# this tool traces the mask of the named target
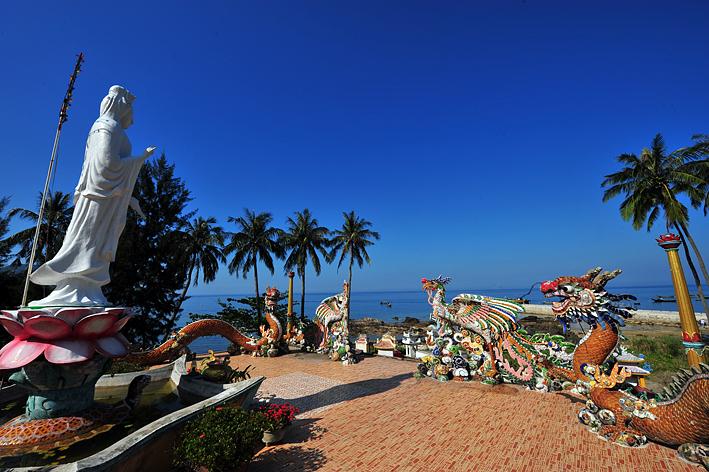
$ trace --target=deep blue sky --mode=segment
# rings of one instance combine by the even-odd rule
[[[665,255],[653,240],[663,229],[636,232],[618,216],[618,200],[602,205],[600,183],[604,175],[617,169],[614,157],[623,152],[639,152],[660,131],[671,149],[689,144],[692,133],[709,132],[709,35],[707,25],[709,3],[701,1],[651,2],[396,2],[152,2],[9,2],[0,7],[0,86],[3,108],[0,114],[1,195],[11,195],[13,206],[33,206],[44,179],[59,107],[76,52],[84,51],[86,58],[62,141],[55,189],[72,191],[80,171],[86,134],[110,85],[123,84],[136,94],[135,126],[128,132],[137,154],[146,144],[158,145],[188,184],[200,214],[215,216],[230,230],[225,217],[242,213],[244,207],[272,212],[279,225],[294,211],[309,207],[322,224],[332,227],[340,225],[342,211],[352,210],[372,221],[383,238],[372,250],[373,264],[354,276],[353,290],[418,289],[420,276],[453,275],[455,287],[525,287],[538,280],[582,272],[595,265],[626,270],[617,284],[670,284]],[[201,286],[192,293],[249,292],[253,281],[233,278],[224,269],[215,284]],[[338,291],[345,272],[330,268],[308,281],[312,291]],[[698,244],[709,254],[708,219],[693,211],[691,224]],[[280,269],[274,278],[264,273],[260,283],[286,285]]]

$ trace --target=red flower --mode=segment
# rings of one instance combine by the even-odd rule
[[[205,438],[206,434],[204,433],[202,433],[199,437],[199,439],[201,439]]]
[[[267,420],[272,424],[272,427],[277,428],[285,426],[291,423],[292,421],[299,412],[297,408],[287,403],[283,404],[271,404],[266,407],[259,407],[259,409]]]

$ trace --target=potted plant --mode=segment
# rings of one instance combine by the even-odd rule
[[[218,407],[205,413],[196,420],[189,422],[178,439],[174,449],[175,463],[195,471],[204,472],[231,472],[244,471],[258,449],[258,441],[267,425],[264,416],[257,412],[244,410],[234,407]]]
[[[292,422],[295,417],[299,412],[299,409],[287,403],[282,404],[270,404],[266,406],[259,407],[258,411],[263,415],[265,423],[265,430],[263,434],[262,441],[267,445],[273,444],[279,442],[283,437],[287,428]]]

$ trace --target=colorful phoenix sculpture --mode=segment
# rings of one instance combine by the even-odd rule
[[[433,336],[426,338],[432,350],[430,356],[424,357],[418,367],[420,376],[429,376],[442,380],[467,380],[478,377],[487,383],[507,382],[523,384],[535,389],[548,390],[547,381],[544,376],[544,369],[539,368],[537,357],[543,353],[550,365],[563,367],[568,365],[570,344],[564,342],[562,337],[553,337],[547,334],[526,337],[524,330],[518,329],[517,316],[525,309],[520,305],[504,299],[470,294],[459,294],[448,304],[445,299],[445,286],[451,280],[440,276],[434,279],[422,279],[422,288],[428,295],[428,301],[432,308],[431,319],[437,324],[432,328]]]
[[[348,310],[349,288],[347,281],[343,282],[343,292],[323,299],[316,309],[314,320],[317,329],[316,338],[316,348],[318,353],[327,352],[329,349],[328,345],[331,341],[330,337],[333,332],[341,329],[341,323],[345,318],[346,310]]]

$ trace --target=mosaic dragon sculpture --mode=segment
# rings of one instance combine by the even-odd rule
[[[628,295],[612,295],[605,290],[606,283],[620,274],[620,270],[602,272],[600,268],[594,268],[581,277],[565,276],[541,284],[541,291],[547,297],[557,297],[561,300],[552,304],[553,313],[565,328],[572,322],[584,322],[592,327],[574,352],[572,369],[549,368],[550,375],[576,382],[584,387],[588,399],[586,407],[579,412],[579,419],[605,439],[627,446],[641,446],[648,440],[679,448],[683,456],[707,457],[709,438],[709,367],[705,364],[680,372],[661,394],[624,383],[631,373],[615,364],[609,369],[602,365],[609,360],[619,342],[619,328],[632,313],[629,309],[618,306],[614,302],[635,298]]]
[[[550,366],[564,366],[568,364],[568,355],[566,351],[570,345],[557,337],[546,335],[525,336],[525,332],[518,327],[517,316],[525,309],[520,305],[504,299],[472,294],[461,294],[453,298],[449,305],[445,300],[445,286],[451,280],[440,276],[435,279],[422,279],[422,289],[428,294],[428,301],[432,308],[431,319],[436,322],[434,335],[426,339],[432,349],[432,355],[424,357],[418,374],[444,380],[452,378],[458,380],[467,380],[471,377],[480,377],[487,383],[506,382],[523,384],[536,389],[547,389],[543,376],[543,370],[538,368],[537,356],[545,355]]]
[[[151,351],[140,353],[131,354],[121,359],[134,363],[144,365],[152,365],[172,360],[180,356],[188,345],[200,337],[209,336],[221,336],[245,350],[255,353],[260,353],[272,351],[280,341],[283,330],[280,322],[274,314],[275,307],[279,296],[279,291],[275,288],[268,287],[265,296],[265,317],[269,327],[263,325],[259,328],[261,335],[261,339],[253,339],[243,334],[229,323],[215,319],[208,319],[192,322],[175,333],[166,341]]]
[[[572,368],[566,369],[551,365],[543,358],[539,360],[547,369],[551,377],[575,383],[579,380],[588,382],[590,378],[584,370],[584,365],[602,365],[619,345],[619,326],[624,326],[624,319],[631,317],[633,308],[619,306],[615,302],[626,300],[636,300],[634,296],[625,294],[617,295],[608,293],[605,289],[605,285],[620,274],[620,270],[605,272],[599,267],[590,270],[582,276],[562,276],[550,281],[542,282],[540,289],[545,298],[560,297],[561,301],[552,302],[552,312],[565,331],[572,322],[582,322],[590,326],[590,330],[579,342],[573,354]]]
[[[329,348],[328,344],[330,340],[331,333],[337,329],[337,324],[341,323],[345,318],[346,310],[348,309],[349,291],[349,285],[346,280],[343,284],[343,292],[323,299],[316,309],[314,320],[316,328],[316,348],[318,353],[327,352]]]

